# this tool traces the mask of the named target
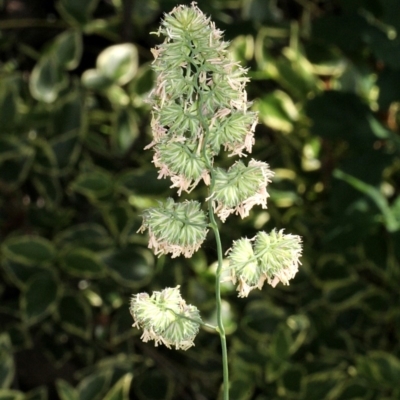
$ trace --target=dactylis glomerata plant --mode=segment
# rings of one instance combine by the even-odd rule
[[[266,209],[268,196],[267,187],[273,175],[267,163],[252,159],[247,164],[238,160],[227,170],[214,166],[214,159],[222,149],[232,156],[242,157],[251,152],[254,141],[254,130],[257,123],[257,114],[250,111],[245,88],[248,79],[243,68],[229,58],[228,43],[222,41],[222,34],[194,3],[190,6],[177,6],[165,17],[157,34],[165,36],[165,41],[152,50],[155,58],[153,67],[157,77],[156,86],[151,95],[153,141],[146,147],[154,150],[154,164],[159,170],[159,178],[170,178],[179,195],[184,191],[190,193],[202,180],[209,188],[209,195],[205,202],[208,209],[208,216],[198,201],[188,201],[177,203],[170,199],[156,207],[145,211],[140,232],[149,231],[149,246],[156,255],[171,254],[172,258],[180,256],[191,257],[201,246],[210,227],[214,232],[218,254],[218,265],[215,283],[218,327],[214,327],[221,338],[224,382],[223,387],[224,399],[229,399],[228,360],[225,333],[222,321],[220,288],[223,259],[222,247],[215,215],[223,222],[233,213],[244,219],[255,204]],[[270,232],[260,232],[252,239],[242,238],[234,242],[228,253],[230,278],[236,286],[240,297],[246,297],[254,288],[261,289],[265,281],[274,287],[279,281],[287,285],[297,272],[302,249],[300,237],[274,230]],[[152,294],[140,293],[133,296],[130,307],[135,327],[143,329],[143,342],[154,340],[156,346],[160,344],[185,350],[193,346],[195,337],[202,322],[198,309],[182,300],[178,285]]]

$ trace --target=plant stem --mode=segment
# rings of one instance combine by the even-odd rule
[[[210,225],[214,232],[217,246],[218,260],[218,265],[216,273],[215,282],[215,291],[217,311],[217,316],[218,332],[220,336],[221,345],[222,351],[223,373],[223,400],[229,400],[229,377],[228,360],[226,339],[224,326],[223,324],[220,285],[223,259],[222,248],[219,231],[215,219],[212,207],[212,201],[210,198],[208,201],[209,216],[211,223]]]
[[[202,154],[206,164],[207,168],[210,172],[211,179],[210,188],[210,192],[208,198],[208,209],[210,224],[210,226],[214,233],[217,247],[218,263],[215,280],[215,289],[218,332],[220,337],[222,353],[223,375],[223,400],[229,400],[229,376],[228,359],[226,339],[222,316],[222,304],[220,285],[223,262],[223,257],[222,246],[218,226],[214,216],[212,195],[215,181],[215,174],[211,160],[208,158],[206,150],[207,146],[207,139],[209,135],[209,127],[207,122],[202,113],[203,105],[204,103],[203,94],[197,85],[196,89],[199,94],[199,99],[198,116],[202,126],[205,136],[202,145]],[[197,80],[199,75],[199,71],[197,71]]]

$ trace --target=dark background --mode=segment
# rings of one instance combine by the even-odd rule
[[[181,2],[149,0],[72,0],[46,1],[0,0],[0,228],[1,242],[0,321],[0,399],[122,400],[193,399],[216,399],[221,381],[219,337],[202,329],[196,340],[196,346],[185,353],[142,343],[128,310],[130,295],[180,285],[186,302],[198,306],[205,321],[215,320],[214,279],[216,252],[212,236],[192,259],[155,258],[147,248],[147,236],[137,234],[143,210],[174,194],[168,180],[159,180],[151,161],[153,152],[142,150],[151,140],[147,96],[153,85],[150,49],[161,40],[148,32],[157,31],[162,15]],[[232,216],[221,228],[224,251],[240,236],[253,237],[258,230],[280,229],[303,236],[304,248],[301,270],[289,286],[265,287],[240,300],[231,284],[223,285],[225,323],[227,328],[232,389],[231,399],[378,400],[400,399],[400,298],[399,294],[400,222],[400,149],[399,126],[400,98],[400,2],[396,0],[201,0],[198,5],[225,33],[225,39],[231,41],[233,56],[249,69],[248,95],[260,115],[253,158],[268,162],[276,174],[271,186],[268,211],[255,207],[247,220]],[[123,59],[116,58],[113,45],[127,43]],[[191,198],[203,199],[207,191],[200,187]]]

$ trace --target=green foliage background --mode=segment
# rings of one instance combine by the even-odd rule
[[[142,210],[173,194],[167,180],[157,180],[150,153],[142,150],[150,142],[149,107],[145,101],[153,83],[150,49],[160,40],[149,31],[156,31],[162,14],[182,2],[149,0],[32,1],[4,0],[0,2],[0,219],[1,248],[0,315],[0,399],[60,400],[127,399],[216,399],[221,379],[219,336],[203,330],[196,339],[196,347],[184,353],[142,343],[127,308],[131,294],[180,284],[186,301],[199,307],[206,321],[214,320],[213,278],[216,254],[212,237],[192,259],[155,258],[147,248],[147,236],[137,234]],[[232,285],[224,284],[224,312],[227,329],[232,383],[231,399],[351,400],[400,399],[400,298],[399,294],[400,222],[400,149],[399,126],[400,96],[400,4],[399,0],[200,0],[198,5],[231,40],[234,57],[250,68],[248,93],[260,115],[254,157],[267,162],[276,173],[267,212],[256,208],[246,221],[232,216],[221,228],[225,250],[240,236],[252,237],[260,229],[269,230],[275,227],[303,236],[304,250],[301,270],[289,287],[265,288],[239,300]]]

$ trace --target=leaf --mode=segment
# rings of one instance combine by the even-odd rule
[[[55,249],[52,243],[43,237],[37,236],[18,236],[16,237],[8,238],[3,243],[1,247],[3,253],[9,258],[13,260],[22,262],[23,263],[32,264],[49,262],[53,260],[55,256]]]
[[[54,153],[59,171],[64,173],[71,169],[78,158],[81,146],[79,142],[78,135],[75,131],[64,133],[65,134],[58,135],[50,141],[51,146]]]
[[[129,247],[122,249],[118,249],[103,257],[103,259],[114,279],[122,285],[131,288],[138,288],[147,284],[152,278],[154,271],[154,258],[150,251],[146,249],[139,249],[136,247]]]
[[[36,274],[29,279],[24,290],[21,294],[20,301],[20,305],[27,323],[31,325],[37,322],[54,311],[57,305],[57,300],[60,294],[61,287],[59,287],[59,283],[53,274],[48,271],[43,271]]]
[[[96,69],[89,69],[84,72],[81,77],[82,83],[86,88],[94,90],[104,90],[108,88],[113,84],[113,80],[110,79],[103,75]]]
[[[62,68],[58,63],[58,60],[53,56],[44,55],[35,66],[32,71],[29,82],[29,86],[31,94],[36,100],[48,103],[53,103],[57,98],[61,90],[66,87],[68,83],[68,79]]]
[[[11,385],[14,378],[15,370],[14,360],[12,350],[12,346],[10,338],[8,334],[4,333],[0,335],[0,388],[9,388]]]
[[[24,393],[21,392],[16,390],[6,389],[0,389],[0,400],[25,400],[25,396]]]
[[[396,217],[396,216],[390,208],[387,199],[383,196],[379,190],[372,186],[340,170],[336,169],[333,173],[334,177],[343,180],[355,188],[369,197],[373,200],[382,213],[384,218],[384,222],[386,227],[389,232],[394,232],[400,229],[400,221]]]
[[[9,278],[15,285],[21,289],[25,287],[26,282],[34,275],[39,271],[45,270],[36,266],[32,267],[31,265],[25,265],[27,264],[9,260],[3,260],[2,265]]]
[[[86,248],[94,251],[99,250],[103,250],[113,245],[113,242],[105,228],[101,225],[94,223],[88,223],[84,224],[80,224],[71,226],[65,230],[61,231],[55,238],[56,243],[61,246],[65,246],[72,245],[76,247]]]
[[[85,130],[85,107],[81,90],[73,90],[65,97],[63,97],[62,104],[58,103],[58,107],[54,112],[52,116],[53,128],[53,132],[56,138],[66,133],[65,138],[66,141],[69,137],[75,138],[75,133]],[[57,143],[55,140],[53,143]]]
[[[302,387],[300,399],[303,400],[310,400],[333,399],[337,398],[343,389],[344,383],[345,385],[346,375],[338,370],[333,370],[335,371],[320,372],[308,375],[302,379]]]
[[[100,278],[104,276],[106,271],[104,263],[99,259],[98,255],[90,250],[83,248],[79,248],[67,249],[63,255],[60,262],[65,271],[74,276],[85,278]]]
[[[92,199],[96,199],[111,194],[113,189],[113,181],[110,173],[104,171],[96,170],[98,171],[87,172],[81,173],[70,186],[72,190],[82,194]]]
[[[289,328],[285,325],[281,324],[278,328],[273,335],[271,339],[270,348],[271,356],[276,360],[282,361],[286,359],[290,355],[291,351],[290,350],[293,342]]]
[[[78,294],[66,295],[60,300],[58,308],[58,314],[61,325],[66,332],[76,335],[87,340],[90,338],[92,330],[91,317],[92,317],[91,308],[84,297]]]
[[[25,394],[25,400],[48,400],[48,391],[46,386],[40,386],[30,391]]]
[[[62,379],[57,379],[56,382],[56,387],[58,395],[60,398],[60,400],[78,400],[78,394],[75,388],[70,385],[69,383]]]
[[[90,19],[93,12],[97,6],[99,0],[87,0],[83,1],[75,0],[60,0],[57,4],[59,10],[64,18],[74,23],[78,23],[81,25],[85,25]]]
[[[139,135],[137,122],[137,118],[131,109],[126,108],[122,108],[119,112],[116,119],[116,123],[113,130],[113,135],[114,145],[117,150],[117,154],[123,155],[130,149],[132,145]]]
[[[97,59],[96,66],[99,74],[111,80],[118,85],[123,85],[127,83],[135,76],[138,66],[138,55],[136,47],[132,44],[127,43],[110,46],[101,52]]]
[[[89,400],[104,399],[104,392],[109,384],[111,377],[111,370],[106,372],[97,372],[92,374],[85,378],[78,384],[77,389],[79,396],[79,400]]]
[[[80,61],[82,54],[82,37],[81,33],[77,30],[67,30],[57,36],[52,46],[51,50],[54,54],[56,58],[59,65],[68,70],[75,69],[78,65]]]
[[[33,157],[31,155],[25,156],[26,155],[21,155],[12,159],[8,159],[1,163],[0,168],[0,183],[3,185],[10,191],[14,190],[22,184],[26,179],[33,161]]]
[[[44,198],[46,202],[53,206],[59,203],[61,199],[62,193],[60,184],[57,178],[52,177],[45,175],[40,174],[36,174],[32,176],[32,181],[36,189],[40,195]]]
[[[129,373],[125,375],[118,381],[115,384],[109,391],[106,395],[103,400],[129,400],[129,392],[131,383],[133,376],[133,374]]]
[[[378,388],[382,387],[391,388],[398,388],[398,378],[400,375],[400,360],[392,354],[381,351],[371,351],[365,356],[358,356],[356,360],[356,367],[359,374],[369,381],[368,382]]]
[[[129,195],[136,194],[146,196],[161,196],[168,191],[170,184],[167,180],[161,179],[157,179],[158,174],[155,169],[147,170],[137,169],[131,170],[127,169],[120,175],[118,177],[116,181],[116,186],[117,190],[129,196]]]
[[[272,93],[265,96],[257,103],[257,109],[258,109],[261,121],[266,125],[274,129],[289,133],[293,130],[294,123],[298,118],[298,111],[291,98],[287,94],[279,90],[277,90]]]
[[[120,307],[113,316],[111,325],[110,330],[110,339],[113,345],[116,346],[128,339],[133,335],[134,331],[132,328],[132,318],[130,314],[126,312],[125,307]]]

